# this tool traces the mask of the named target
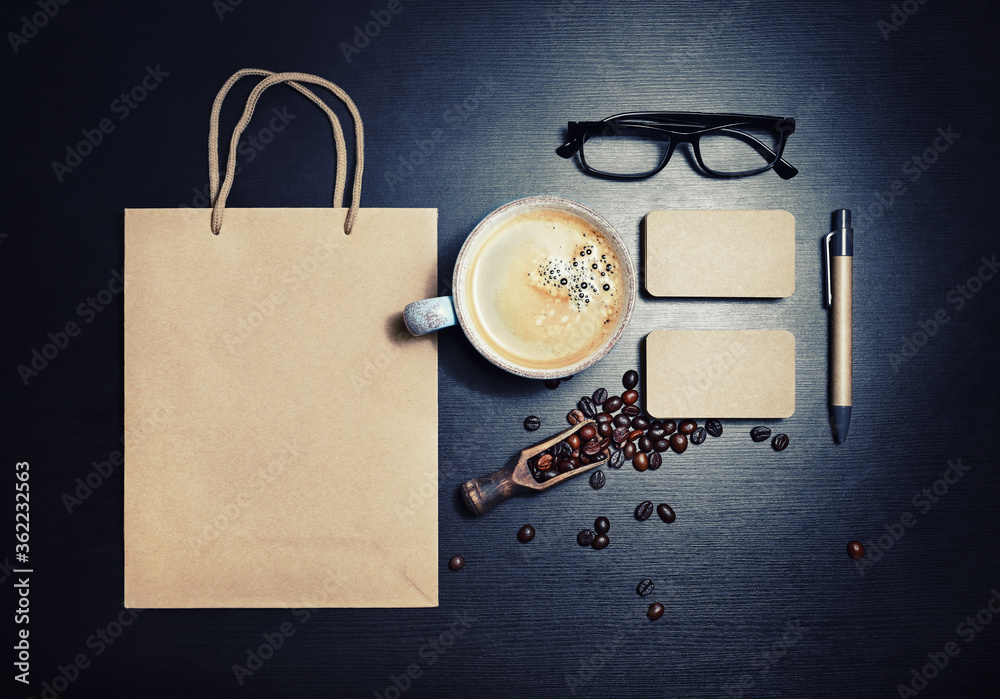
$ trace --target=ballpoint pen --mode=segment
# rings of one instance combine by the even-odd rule
[[[826,237],[826,301],[831,310],[830,373],[830,421],[835,441],[839,444],[846,441],[852,408],[852,314],[853,258],[853,229],[851,225],[851,210],[839,209],[833,212],[831,231]]]

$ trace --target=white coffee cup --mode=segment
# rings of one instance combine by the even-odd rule
[[[612,225],[592,208],[562,197],[542,195],[512,201],[487,215],[468,236],[459,253],[453,273],[453,295],[409,303],[404,312],[405,325],[416,336],[459,324],[474,347],[493,364],[516,375],[540,379],[560,378],[574,374],[596,363],[611,350],[621,336],[631,316],[637,295],[637,276],[627,249]]]

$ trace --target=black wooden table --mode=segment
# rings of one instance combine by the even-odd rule
[[[408,697],[978,697],[997,696],[1000,607],[1000,553],[997,546],[998,356],[997,203],[998,9],[990,3],[928,1],[819,3],[546,1],[533,3],[378,0],[368,3],[283,2],[93,3],[17,0],[4,11],[4,223],[0,228],[4,321],[2,340],[4,520],[13,522],[16,461],[32,464],[31,690],[14,681],[15,541],[0,550],[5,605],[5,691],[14,696],[150,697],[311,696]],[[206,205],[206,130],[211,100],[225,78],[242,66],[313,72],[337,82],[359,103],[368,137],[363,206],[438,207],[440,280],[444,292],[458,248],[477,221],[505,200],[549,192],[586,202],[613,221],[638,261],[640,220],[650,210],[668,208],[788,209],[797,218],[796,293],[779,302],[642,299],[624,338],[604,361],[554,390],[504,374],[477,355],[456,328],[440,335],[440,607],[414,610],[201,610],[122,612],[122,473],[119,465],[76,505],[64,498],[121,447],[123,305],[114,276],[121,272],[123,208]],[[640,364],[640,339],[653,329],[785,328],[797,339],[797,410],[792,418],[766,423],[792,439],[782,454],[748,439],[754,421],[725,420],[725,432],[652,472],[612,471],[600,492],[580,479],[537,498],[512,500],[479,520],[464,514],[457,485],[496,467],[526,443],[523,416],[534,413],[554,432],[576,400]],[[633,110],[727,111],[796,117],[786,156],[802,173],[788,182],[771,173],[729,182],[702,177],[677,157],[656,178],[632,183],[596,180],[554,154],[566,123]],[[268,91],[260,106],[291,115],[282,131],[243,144],[231,206],[320,206],[329,201],[333,170],[324,115],[292,91]],[[828,315],[823,307],[820,244],[833,209],[856,213],[854,415],[848,443],[834,446],[826,423]],[[612,545],[599,553],[577,547],[574,534],[600,514],[610,517]],[[678,520],[669,526],[635,522],[631,510],[643,499],[672,503]],[[70,319],[84,329],[36,371],[23,371]],[[869,547],[863,568],[844,553],[853,538]],[[514,533],[527,522],[539,531],[532,544],[519,544]],[[662,620],[649,622],[644,609],[655,598],[667,607]],[[657,584],[652,598],[638,598],[634,586],[646,576]],[[469,561],[458,574],[445,566],[455,552]],[[223,124],[235,123],[238,98],[223,110]],[[295,633],[254,656],[284,627]]]

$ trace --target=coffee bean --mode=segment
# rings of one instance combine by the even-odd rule
[[[591,476],[589,480],[590,484],[593,489],[599,489],[603,488],[606,482],[606,476],[602,470],[596,470]]]
[[[542,476],[544,480],[550,480],[557,477],[560,473],[558,469],[553,468],[543,472]]]
[[[556,463],[556,470],[560,473],[564,473],[573,470],[574,466],[571,457],[561,457]]]
[[[579,438],[583,442],[589,441],[595,437],[597,433],[596,427],[592,424],[586,424],[575,433]]]
[[[628,431],[627,427],[618,427],[613,434],[613,439],[619,446],[626,442],[628,437]]]
[[[667,420],[661,423],[666,435],[671,435],[676,431],[677,425],[675,421],[671,420]]]
[[[600,422],[597,429],[599,435],[603,437],[609,437],[613,434],[614,430],[614,425],[610,422]]]
[[[517,537],[520,542],[525,543],[532,541],[535,536],[535,531],[532,525],[526,524],[517,532]]]
[[[661,520],[666,523],[671,523],[675,521],[676,517],[675,513],[669,505],[665,503],[660,503],[656,509],[657,513]]]
[[[599,424],[604,423],[609,423],[613,421],[613,416],[607,412],[603,411],[598,413],[595,417],[595,419]]]
[[[608,464],[610,468],[619,469],[623,466],[625,460],[625,456],[622,451],[615,451],[611,456]]]
[[[773,439],[771,443],[772,448],[776,451],[783,451],[787,447],[789,443],[789,439],[787,435],[782,433],[778,433]]]
[[[654,584],[652,580],[648,579],[642,579],[639,583],[636,589],[637,594],[642,597],[648,596],[654,589]]]
[[[679,433],[675,433],[670,438],[670,445],[674,452],[679,454],[684,452],[687,448],[688,442],[686,435]]]
[[[540,428],[541,424],[541,420],[537,416],[531,415],[526,417],[523,424],[525,429],[529,431],[534,431]]]
[[[565,440],[563,440],[556,445],[553,449],[553,456],[569,456],[573,450],[572,446]]]
[[[638,440],[637,445],[639,450],[648,454],[650,452],[653,450],[653,443],[651,439],[647,436],[643,435]]]
[[[568,437],[564,440],[569,446],[573,450],[579,449],[581,444],[581,440],[578,434],[574,433]]]
[[[866,550],[863,544],[858,541],[850,541],[847,546],[847,552],[850,558],[857,560],[865,556],[866,554]]]
[[[635,518],[639,521],[644,521],[648,519],[653,512],[654,508],[650,501],[642,501],[636,508],[634,514]]]
[[[554,458],[551,454],[547,453],[543,453],[537,457],[536,462],[537,467],[542,470],[546,470],[553,464]]]
[[[598,534],[591,545],[593,549],[597,550],[601,550],[607,547],[610,542],[608,536],[605,534]]]
[[[567,414],[567,420],[569,424],[574,425],[578,424],[584,421],[586,417],[582,411],[578,409],[574,409]]]
[[[613,420],[613,424],[617,427],[624,427],[629,428],[631,421],[629,417],[624,415],[617,415]]]
[[[577,541],[580,546],[591,546],[593,543],[597,535],[594,531],[587,529],[589,530],[582,530],[577,537]]]
[[[604,388],[599,388],[594,391],[592,396],[592,400],[594,404],[598,405],[602,405],[606,401],[608,397],[608,391]]]
[[[578,406],[585,416],[590,418],[594,418],[598,412],[592,400],[589,396],[583,396],[578,403]]]
[[[560,384],[560,379],[548,379],[544,381],[544,385],[549,389],[553,389],[557,388]]]
[[[628,390],[635,388],[639,380],[639,376],[637,372],[633,370],[629,370],[623,375],[622,382],[624,388]]]
[[[660,439],[664,438],[666,435],[666,431],[662,426],[654,428],[652,426],[646,433],[654,443]]]
[[[662,617],[665,610],[664,606],[660,603],[654,603],[649,606],[647,613],[647,617],[652,621],[658,620]]]
[[[448,565],[449,569],[453,571],[457,571],[462,569],[465,565],[465,560],[463,556],[459,555],[455,555],[449,560]]]
[[[632,419],[630,426],[634,429],[645,430],[649,428],[650,424],[648,418],[641,416],[637,416]]]
[[[610,413],[614,413],[622,407],[623,403],[620,397],[616,396],[612,396],[607,398],[602,407],[603,407],[604,411]]]
[[[690,444],[701,445],[706,439],[706,430],[702,427],[698,427],[690,436]]]
[[[762,426],[758,426],[751,429],[750,436],[754,442],[761,442],[767,440],[771,435],[771,431],[768,427]]]
[[[607,517],[602,516],[595,519],[594,530],[599,534],[605,534],[609,531],[610,527],[610,523]]]
[[[647,470],[648,466],[648,458],[647,454],[639,450],[635,455],[633,459],[633,465],[636,470],[641,472]]]
[[[628,416],[633,418],[641,414],[641,408],[637,405],[624,405],[621,411],[622,415]]]
[[[635,456],[638,451],[636,445],[632,442],[628,442],[623,446],[622,452],[625,458],[631,460]]]
[[[654,451],[649,454],[649,470],[657,470],[662,464],[662,455],[658,452]]]
[[[603,448],[600,445],[600,440],[594,438],[587,442],[582,449],[583,454],[589,456],[593,456],[601,452]]]
[[[622,401],[627,405],[631,405],[636,403],[639,397],[638,392],[630,389],[624,392],[621,397]]]
[[[586,465],[590,464],[592,460],[597,459],[598,457],[584,453],[581,453],[578,458],[581,465]]]
[[[611,442],[611,437],[599,437],[598,439],[600,447],[602,451],[606,449],[610,446]]]
[[[628,438],[630,441],[634,441],[643,436],[643,430],[630,430]]]
[[[667,439],[660,439],[655,442],[653,446],[655,451],[661,453],[666,452],[670,447],[670,441]]]
[[[706,422],[705,427],[708,434],[714,437],[720,437],[723,432],[723,427],[721,422],[716,419],[711,419]]]
[[[697,427],[697,423],[692,420],[685,420],[681,421],[678,427],[678,431],[683,434],[688,435],[694,432]]]

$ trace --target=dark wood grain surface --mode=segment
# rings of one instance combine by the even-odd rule
[[[42,22],[35,0],[5,5],[3,183],[5,219],[0,231],[4,327],[2,337],[4,521],[12,522],[15,461],[32,463],[31,688],[13,682],[13,540],[1,549],[7,696],[158,697],[994,697],[999,691],[1000,617],[982,611],[1000,585],[998,514],[1000,281],[981,260],[997,260],[998,9],[982,2],[596,2],[304,2],[68,3]],[[440,333],[440,606],[435,609],[146,611],[121,628],[123,478],[120,467],[69,513],[62,497],[119,448],[122,425],[122,302],[117,296],[27,386],[17,370],[122,268],[122,209],[204,204],[208,110],[220,83],[242,66],[313,72],[337,82],[358,102],[368,135],[363,206],[438,207],[441,291],[466,233],[495,206],[518,197],[549,192],[586,202],[610,219],[638,261],[640,218],[658,208],[788,209],[797,218],[796,293],[778,302],[641,299],[624,338],[601,363],[554,390],[503,373],[478,356],[456,328]],[[457,490],[462,481],[493,471],[530,441],[521,420],[535,413],[548,433],[560,430],[575,400],[640,365],[640,341],[650,330],[785,328],[797,337],[797,408],[793,418],[767,423],[792,439],[783,454],[748,439],[752,421],[725,420],[725,433],[649,472],[609,471],[606,488],[596,492],[581,478],[536,497],[515,498],[480,519],[465,514]],[[656,178],[632,183],[595,180],[553,153],[567,121],[596,119],[627,110],[730,111],[795,117],[799,125],[784,154],[802,173],[788,182],[771,173],[733,181],[705,179],[678,156]],[[324,116],[296,93],[266,92],[259,108],[295,115],[269,145],[246,143],[230,206],[320,206],[329,201],[335,162]],[[834,446],[826,423],[828,315],[822,304],[820,243],[834,208],[856,212],[854,415],[848,443]],[[340,399],[374,449],[397,448],[377,406]],[[51,165],[106,117],[115,129],[59,179]],[[294,633],[251,674],[237,678],[237,666],[287,622]],[[600,552],[579,548],[574,535],[600,515],[610,517],[612,545]],[[644,498],[673,505],[676,523],[635,522],[631,510]],[[126,114],[118,101],[147,75],[147,65],[162,81]],[[344,50],[374,14],[392,19],[359,50]],[[844,553],[852,538],[867,544],[871,566],[860,570]],[[968,470],[942,494],[932,491],[952,462]],[[222,115],[230,129],[249,87],[240,85]],[[951,643],[960,651],[942,670],[927,665]],[[877,561],[872,551],[893,529],[904,533]],[[648,622],[644,608],[655,599],[667,607],[662,620]],[[652,598],[638,598],[634,586],[646,576],[657,584]],[[538,534],[525,546],[514,535],[527,522]],[[446,560],[460,552],[469,563],[452,573]],[[69,667],[81,653],[89,663],[82,671]]]

